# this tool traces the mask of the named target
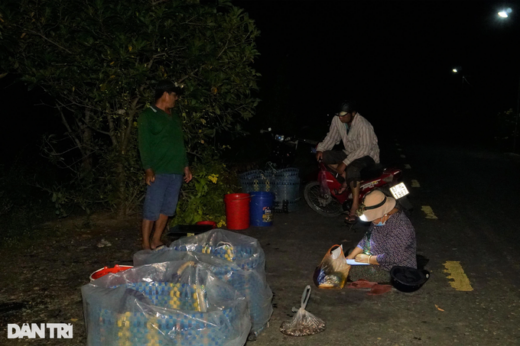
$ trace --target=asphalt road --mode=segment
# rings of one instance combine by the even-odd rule
[[[429,260],[425,268],[431,272],[431,278],[418,292],[404,293],[395,290],[380,296],[368,296],[366,291],[357,291],[346,288],[338,291],[318,290],[312,283],[312,272],[331,245],[342,242],[354,246],[363,235],[363,231],[345,226],[340,218],[326,218],[317,214],[302,202],[299,210],[289,214],[275,214],[274,227],[252,228],[244,232],[259,239],[265,251],[268,281],[275,294],[275,309],[269,326],[251,345],[502,345],[520,345],[520,267],[518,263],[520,238],[520,158],[497,153],[488,150],[458,146],[390,141],[381,146],[387,161],[404,169],[406,182],[411,192],[410,199],[415,207],[411,219],[416,229],[418,253]],[[279,332],[281,322],[290,319],[292,307],[298,307],[302,291],[307,284],[312,285],[313,291],[307,309],[327,323],[324,333],[306,337],[288,337]],[[429,207],[430,216],[435,218],[428,218],[422,207]]]
[[[422,144],[406,141],[381,141],[382,161],[404,169],[406,184],[411,191],[410,200],[416,206],[410,217],[416,229],[418,253],[428,260],[425,268],[431,272],[431,278],[419,291],[407,294],[395,290],[379,296],[368,296],[366,290],[319,290],[312,285],[312,273],[331,245],[340,243],[354,247],[365,231],[357,227],[346,227],[342,217],[326,218],[317,214],[301,201],[299,211],[287,214],[276,214],[273,227],[253,228],[241,232],[259,239],[266,255],[266,272],[268,282],[274,292],[274,311],[268,328],[247,346],[282,345],[342,345],[447,345],[520,345],[520,285],[518,264],[520,236],[519,218],[520,158],[476,148],[441,145],[421,139]],[[52,226],[46,237],[3,255],[0,282],[5,283],[0,290],[0,311],[4,302],[25,302],[27,307],[0,318],[0,345],[84,345],[86,340],[82,314],[82,301],[79,288],[86,283],[88,275],[102,265],[131,264],[131,253],[140,247],[139,218],[131,219],[123,223],[101,217],[94,220],[95,227],[84,228],[84,220],[65,220]],[[314,287],[306,310],[325,321],[327,330],[317,335],[305,337],[288,337],[279,331],[280,324],[292,316],[292,307],[299,307],[301,295],[306,285]],[[74,323],[74,339],[6,340],[5,323],[67,322]],[[309,165],[301,167],[301,176],[305,178],[316,164],[308,153],[304,153]],[[114,246],[100,248],[98,244],[104,238]],[[423,210],[430,211],[430,219]]]

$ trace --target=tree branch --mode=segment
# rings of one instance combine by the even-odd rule
[[[218,59],[224,52],[224,51],[229,48],[228,47],[229,41],[232,35],[230,32],[226,41],[225,45],[219,54],[218,54],[216,58]]]
[[[53,41],[44,36],[44,35],[34,31],[30,30],[25,30],[29,33],[40,36],[41,37],[51,43],[63,50],[72,55],[73,55],[73,53],[67,49]]]
[[[156,1],[152,1],[151,4],[153,6],[155,6],[161,3],[167,2],[171,0],[158,0]]]
[[[70,127],[70,126],[60,106],[57,106],[57,108],[59,112],[63,123],[67,129],[68,132],[67,133],[70,138],[74,141],[79,149],[82,150],[81,142],[79,141]],[[61,102],[60,101],[56,101],[56,102],[61,104]]]
[[[114,130],[114,124],[110,114],[106,114],[109,127],[109,135],[111,139],[113,147],[117,147],[117,141],[115,137]]]

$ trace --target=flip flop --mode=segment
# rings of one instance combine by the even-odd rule
[[[151,250],[154,251],[160,250],[162,249],[166,247],[164,246],[166,245],[162,244],[158,246]]]

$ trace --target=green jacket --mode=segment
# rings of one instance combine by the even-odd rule
[[[182,125],[178,116],[173,112],[169,115],[155,106],[152,106],[143,111],[138,120],[138,131],[139,147],[142,163],[145,170],[151,168],[155,174],[184,174],[184,168],[188,166],[188,162],[183,137]]]

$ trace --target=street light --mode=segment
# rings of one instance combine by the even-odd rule
[[[519,85],[517,100],[517,104],[515,118],[515,124],[513,136],[513,154],[516,150],[516,145],[518,133],[518,123],[520,115],[520,82]],[[503,19],[508,18],[510,13],[512,13],[512,9],[508,8],[498,12],[498,16]]]
[[[512,13],[512,9],[510,8],[508,8],[503,10],[499,12],[498,11],[498,16],[502,18],[508,18],[509,14]]]
[[[462,84],[467,83],[469,86],[474,87],[469,82],[463,74],[462,77]],[[457,68],[453,68],[452,71],[452,73],[457,74],[459,73],[459,70]]]

